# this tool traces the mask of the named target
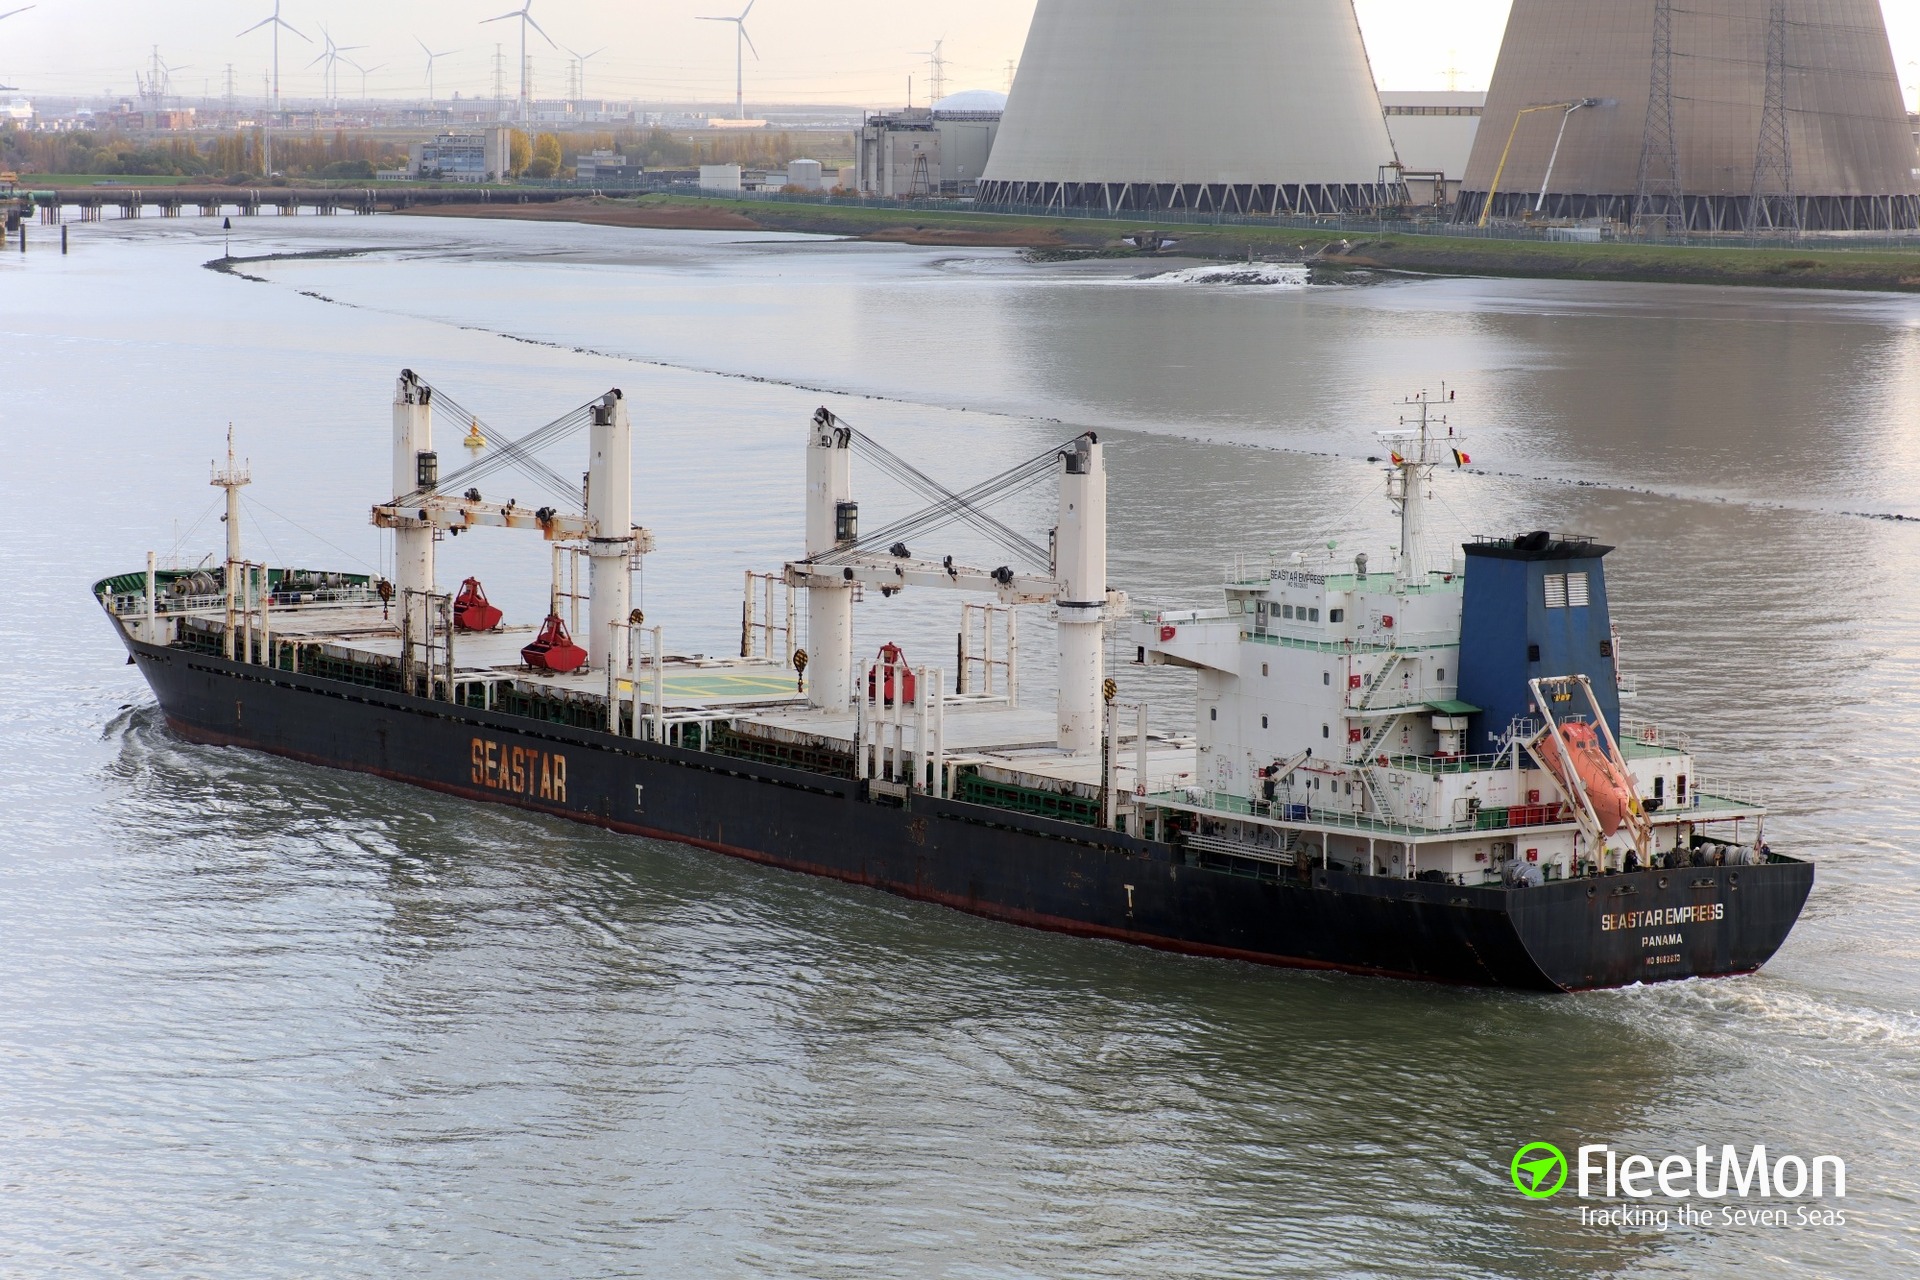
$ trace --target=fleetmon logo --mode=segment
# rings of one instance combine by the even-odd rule
[[[1515,1186],[1526,1197],[1544,1200],[1554,1195],[1566,1182],[1569,1169],[1567,1158],[1557,1147],[1545,1142],[1534,1142],[1520,1148],[1513,1156],[1510,1167],[1510,1175]]]

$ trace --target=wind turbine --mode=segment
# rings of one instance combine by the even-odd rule
[[[521,122],[523,129],[530,124],[531,111],[527,46],[527,32],[528,26],[540,33],[552,48],[559,48],[531,16],[530,11],[532,0],[523,0],[522,8],[484,21],[480,25],[516,18],[521,20],[520,97]]]
[[[349,52],[362,50],[367,46],[337,46],[326,29],[321,27],[325,46],[323,53],[307,66],[311,67],[323,63],[323,93],[328,99],[330,105],[334,105],[338,97],[337,64],[343,61],[353,64],[342,55]]]
[[[362,102],[367,101],[367,78],[370,74],[383,70],[386,64],[379,64],[372,68],[366,68],[350,59],[341,58],[361,74],[362,80]]]
[[[575,60],[577,80],[574,89],[576,99],[582,99],[586,97],[584,89],[584,69],[587,61],[601,53],[606,51],[605,47],[586,54],[582,54],[570,48],[566,50]]]
[[[0,13],[0,21],[37,6],[30,4],[4,13]],[[0,85],[0,91],[15,91],[18,87],[10,86]]]
[[[275,0],[275,9],[269,17],[238,34],[243,36],[262,27],[271,27],[273,34],[273,67],[271,101],[264,133],[264,172],[270,177],[273,172],[273,126],[280,107],[279,76],[279,33],[282,28],[292,32],[301,39],[311,44],[311,40],[281,18],[281,0]]]
[[[434,83],[434,64],[437,57],[448,56],[459,51],[447,51],[435,52],[416,36],[417,43],[426,55],[429,92],[429,107],[431,111],[437,104],[435,96]]]
[[[281,0],[276,0],[273,14],[238,34],[243,36],[263,27],[271,27],[273,31],[273,74],[271,110],[277,114],[280,106],[279,71],[279,32],[282,27],[310,44],[311,40],[280,17]]]
[[[748,4],[738,17],[712,16],[702,16],[697,20],[704,20],[734,23],[737,31],[736,50],[736,118],[744,120],[743,89],[743,46],[754,51],[757,61],[760,56],[745,29],[745,21],[757,0],[749,0]]]

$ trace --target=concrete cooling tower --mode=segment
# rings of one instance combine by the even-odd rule
[[[1040,0],[978,197],[983,203],[1120,210],[1200,209],[1255,213],[1333,213],[1367,209],[1397,197],[1395,158],[1351,0]]]
[[[1457,207],[1463,221],[1490,216],[1611,219],[1671,231],[1904,229],[1920,225],[1920,171],[1879,0],[1721,0],[1710,6],[1682,6],[1666,0],[1515,0]]]

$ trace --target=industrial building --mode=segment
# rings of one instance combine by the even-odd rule
[[[1728,0],[1712,6],[1676,7],[1671,0],[1514,0],[1457,212],[1465,220],[1526,217],[1611,220],[1654,231],[1910,229],[1920,224],[1920,177],[1879,0]]]
[[[407,176],[477,183],[502,180],[511,170],[511,128],[495,127],[468,133],[438,135],[430,141],[410,144]]]
[[[861,195],[895,198],[975,195],[996,141],[1007,99],[994,91],[971,90],[946,96],[929,108],[913,108],[868,117],[856,136],[855,182]]]
[[[1399,201],[1394,152],[1351,0],[1193,0],[1176,6],[1159,0],[1039,0],[979,198],[993,204],[1143,210],[1189,209],[1252,213],[1338,214]]]
[[[1484,107],[1486,93],[1467,91],[1381,91],[1379,95],[1396,154],[1403,168],[1411,203],[1416,206],[1441,204],[1451,207],[1458,197]]]

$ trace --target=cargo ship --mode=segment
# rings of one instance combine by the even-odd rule
[[[1443,397],[1413,397],[1376,457],[1399,518],[1399,543],[1378,560],[1313,553],[1237,555],[1197,609],[1137,611],[1108,583],[1106,446],[1086,432],[975,486],[952,491],[823,407],[806,424],[804,554],[745,580],[739,656],[671,654],[661,624],[633,607],[633,577],[654,538],[632,520],[632,432],[617,389],[514,441],[406,370],[393,397],[393,484],[370,518],[392,535],[393,577],[266,565],[244,556],[238,493],[252,478],[231,447],[211,482],[227,492],[226,559],[202,568],[148,565],[96,583],[95,594],[174,732],[193,742],[252,749],[843,881],[1015,924],[1232,960],[1442,982],[1562,992],[1756,971],[1781,946],[1811,891],[1813,863],[1771,849],[1760,797],[1701,775],[1687,735],[1622,714],[1631,693],[1609,609],[1603,544],[1583,535],[1538,531],[1437,545],[1426,525],[1437,471],[1466,460]],[[436,580],[435,549],[444,538],[494,529],[542,537],[553,549],[549,612],[536,623],[510,623],[471,577],[452,590]],[[953,666],[913,665],[899,647],[856,642],[858,605],[906,590],[960,596]],[[1197,718],[1170,733],[1105,668],[1109,642],[1122,638],[1135,663],[1192,672]],[[856,452],[927,500],[923,511],[865,532],[850,481]],[[1058,688],[1037,703],[1019,676],[1019,616],[1036,609],[1051,617]],[[1032,539],[991,514],[997,499],[1041,486],[1057,491],[1055,527]],[[962,524],[1007,550],[1007,563],[986,569],[911,550]],[[584,485],[564,479],[537,455],[584,432],[589,458]],[[509,467],[552,499],[536,508],[483,495]],[[442,476],[435,421],[462,437],[471,460]]]

